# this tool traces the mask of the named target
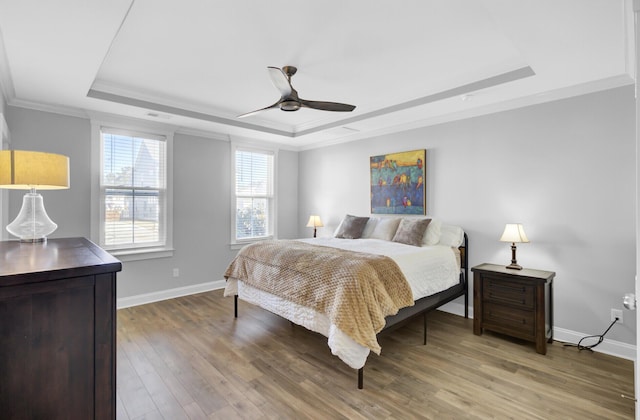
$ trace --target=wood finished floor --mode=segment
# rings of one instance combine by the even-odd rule
[[[429,315],[428,346],[422,346],[422,319],[417,320],[379,339],[383,352],[381,356],[370,355],[365,370],[365,389],[358,391],[355,371],[330,354],[325,338],[254,306],[240,302],[239,319],[233,319],[233,299],[222,297],[221,290],[126,309],[118,310],[117,385],[117,419],[210,419],[309,418],[386,419],[430,418],[603,419],[633,419],[635,404],[619,395],[633,395],[633,362],[597,353],[581,352],[556,342],[549,346],[546,356],[537,354],[532,344],[489,333],[479,337],[472,334],[472,320],[437,311]]]

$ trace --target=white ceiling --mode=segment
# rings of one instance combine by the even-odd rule
[[[631,0],[409,0],[398,2],[378,0],[270,1],[206,0],[0,0],[0,84],[8,104],[71,114],[90,115],[116,114],[169,124],[185,132],[266,140],[297,149],[315,147],[563,97],[633,83]],[[358,106],[351,114],[302,109],[296,112],[268,111],[239,120],[235,116],[273,104],[280,96],[268,77],[267,66],[298,66],[292,83],[303,99],[349,103]]]

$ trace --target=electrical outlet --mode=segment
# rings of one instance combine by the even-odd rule
[[[174,268],[173,271],[173,277],[179,277],[180,273],[179,275],[179,268]]]
[[[623,311],[619,309],[613,309],[612,307],[611,312],[611,319],[612,323],[617,317],[618,319],[618,321],[621,325],[623,322]]]

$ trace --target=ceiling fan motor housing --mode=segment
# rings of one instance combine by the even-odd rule
[[[280,103],[280,108],[281,110],[290,112],[293,111],[297,111],[301,106],[299,102],[291,100],[286,100]]]

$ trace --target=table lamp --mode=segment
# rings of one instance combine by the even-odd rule
[[[5,227],[8,232],[19,238],[21,242],[42,242],[57,229],[57,225],[48,216],[44,207],[42,196],[35,190],[44,190],[65,189],[69,188],[69,158],[63,155],[41,152],[17,150],[0,150],[0,188],[30,190],[24,196],[21,210],[15,220]]]
[[[323,227],[323,224],[319,216],[315,215],[311,215],[307,224],[306,227],[314,227],[313,236],[315,239],[316,235],[317,227]]]
[[[516,255],[516,243],[528,243],[529,241],[524,231],[522,224],[506,224],[505,229],[499,241],[506,242],[511,242],[512,257],[510,265],[506,266],[507,269],[512,269],[521,270],[523,267],[517,264]]]

